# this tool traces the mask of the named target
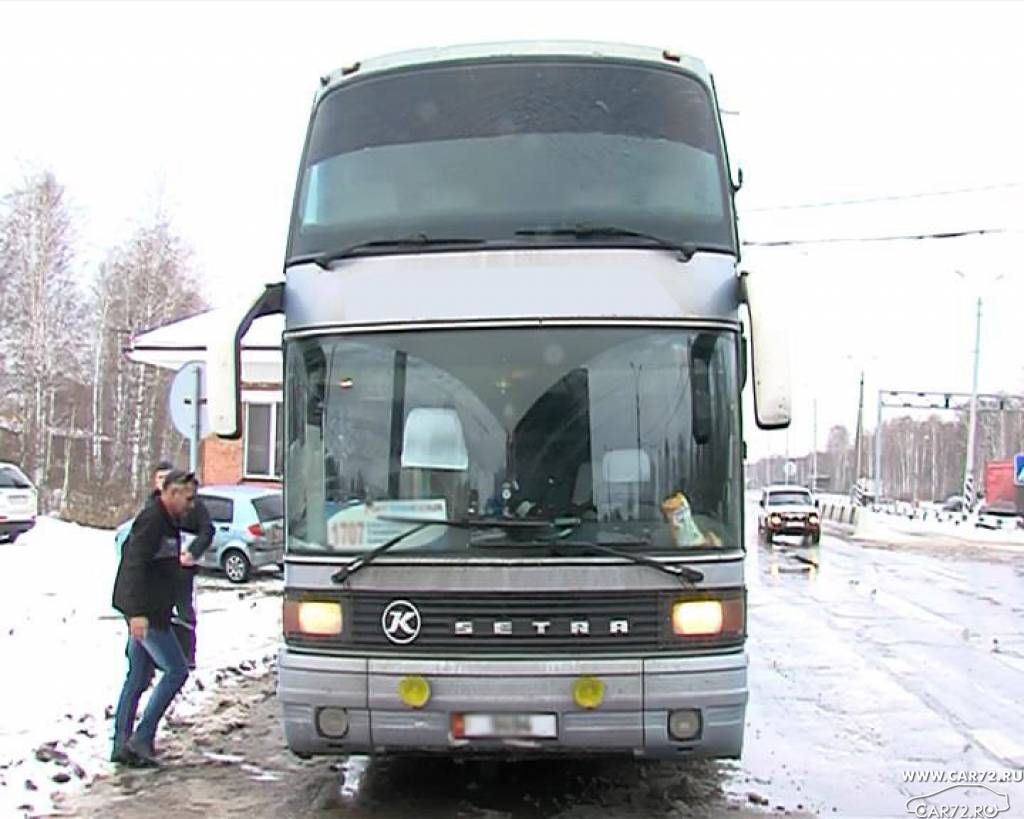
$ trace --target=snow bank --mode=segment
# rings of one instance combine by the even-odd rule
[[[112,728],[111,714],[125,674],[126,625],[109,604],[116,564],[113,534],[42,516],[34,529],[13,544],[0,545],[4,566],[0,576],[0,654],[4,661],[3,696],[0,700],[0,815],[38,815],[51,809],[53,793],[77,785],[108,769],[109,739]],[[263,674],[275,654],[280,627],[279,579],[275,575],[244,587],[232,586],[222,579],[200,576],[198,597],[199,617],[198,669],[171,710],[177,717],[197,711],[215,685],[234,674]]]
[[[873,529],[883,531],[896,538],[908,536],[915,538],[930,536],[939,536],[973,544],[1024,548],[1024,530],[1012,529],[988,529],[976,527],[974,517],[959,523],[952,520],[920,519],[880,512],[871,512],[867,515],[871,520]],[[855,535],[861,537],[859,528]]]

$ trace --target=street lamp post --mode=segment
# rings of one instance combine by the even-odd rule
[[[817,398],[814,398],[813,403],[812,436],[813,436],[812,453],[812,491],[817,493],[818,489],[818,448],[817,413]]]
[[[882,495],[881,459],[882,451],[882,391],[879,389],[877,401],[877,410],[874,443],[874,466],[873,473],[875,497],[877,501],[881,501]]]
[[[976,436],[977,416],[977,400],[980,354],[981,323],[982,315],[982,298],[979,293],[976,302],[976,312],[975,343],[973,355],[973,365],[971,398],[968,427],[968,436],[963,483],[963,492],[966,507],[972,508],[975,501],[974,468],[974,452]],[[1003,279],[1006,274],[999,274],[990,280],[991,285]],[[965,282],[968,278],[961,270],[953,270]]]
[[[968,509],[973,508],[975,499],[975,491],[973,474],[974,470],[974,451],[976,435],[978,378],[980,354],[980,341],[982,310],[982,300],[980,295],[977,299],[975,343],[973,359],[972,391],[971,396],[968,430],[968,437],[963,486],[963,493],[965,500],[965,504]]]
[[[860,373],[858,409],[855,442],[855,453],[853,473],[853,484],[855,488],[860,480],[862,445],[863,431],[863,403],[864,381],[864,372],[862,368]]]

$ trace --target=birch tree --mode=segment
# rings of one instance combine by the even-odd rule
[[[96,282],[94,302],[98,325],[95,347],[92,352],[94,420],[93,470],[97,477],[130,498],[136,498],[146,489],[151,462],[165,454],[169,423],[165,400],[171,375],[127,361],[122,352],[129,338],[205,309],[195,277],[190,271],[190,251],[164,218],[159,217],[151,224],[139,228],[128,240],[108,254]],[[109,456],[94,442],[101,437],[109,438]]]
[[[64,190],[51,172],[43,172],[27,180],[5,198],[0,234],[0,291],[3,300],[4,320],[0,326],[0,344],[10,388],[5,400],[12,405],[22,425],[20,461],[38,486],[47,486],[54,426],[62,385],[81,376],[83,360],[83,329],[88,314],[73,269],[73,235]]]

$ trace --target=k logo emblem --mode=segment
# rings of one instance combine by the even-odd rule
[[[411,602],[404,600],[394,600],[384,610],[381,620],[382,628],[387,639],[393,643],[403,645],[411,643],[418,637],[421,626],[421,619],[419,611]]]

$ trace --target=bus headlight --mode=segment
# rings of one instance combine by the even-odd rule
[[[730,590],[716,594],[712,592],[700,597],[682,597],[673,602],[668,613],[671,621],[672,634],[678,637],[701,640],[709,639],[724,641],[742,639],[745,633],[745,598],[742,592]]]
[[[716,600],[695,600],[675,603],[672,608],[672,624],[674,633],[683,636],[710,636],[719,634],[722,630],[723,622],[723,611],[721,602]]]
[[[295,634],[319,636],[333,636],[342,634],[343,624],[342,608],[340,602],[285,599],[283,606],[283,624],[285,634]]]
[[[816,513],[812,513],[808,515],[808,525],[815,527],[819,525],[819,517]]]
[[[782,523],[781,515],[774,513],[769,517],[769,524],[773,527],[780,527]]]

